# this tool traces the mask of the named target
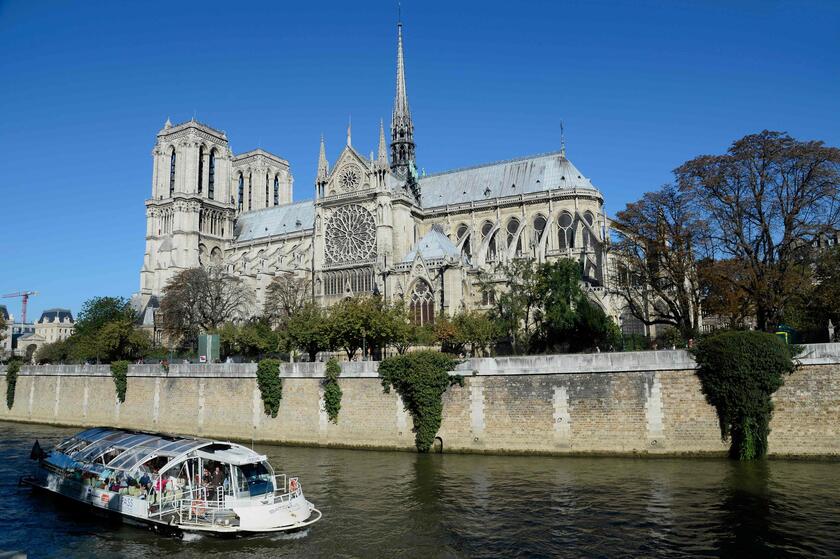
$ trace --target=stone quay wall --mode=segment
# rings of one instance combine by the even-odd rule
[[[455,372],[465,376],[464,387],[452,386],[444,396],[443,422],[439,434],[444,452],[567,454],[723,454],[729,446],[721,440],[715,410],[704,400],[690,354],[680,350],[640,352],[471,359],[460,364]],[[411,419],[396,392],[383,393],[375,362],[344,363],[339,381],[344,395],[337,424],[329,422],[323,407],[323,363],[282,364],[283,396],[276,419],[265,415],[256,379],[256,364],[171,365],[168,372],[155,365],[130,365],[126,401],[119,404],[109,366],[24,366],[19,373],[13,407],[0,406],[0,420],[75,426],[107,426],[270,443],[409,450],[414,448]],[[777,456],[840,456],[840,344],[814,344],[807,347],[799,368],[774,396],[775,411],[771,426],[770,453]],[[6,376],[0,374],[0,389],[5,396]]]

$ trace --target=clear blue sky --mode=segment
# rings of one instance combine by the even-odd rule
[[[48,306],[65,306],[77,313],[82,301],[96,295],[129,295],[138,289],[145,234],[144,200],[150,195],[152,143],[167,117],[176,123],[192,117],[226,131],[236,153],[260,146],[289,160],[295,177],[295,200],[312,198],[319,134],[325,133],[329,158],[334,159],[343,145],[348,116],[352,113],[354,145],[365,153],[375,148],[380,117],[388,124],[394,91],[396,2],[377,2],[51,2],[0,0],[0,264],[0,294],[26,288],[41,291],[31,302],[32,317]],[[733,139],[768,128],[840,146],[840,1],[789,1],[478,2],[403,1],[408,92],[416,128],[418,165],[431,172],[558,149],[560,120],[565,120],[569,158],[604,192],[610,214],[669,179],[671,169],[698,154],[723,152]],[[19,315],[19,300],[5,299],[13,314]]]

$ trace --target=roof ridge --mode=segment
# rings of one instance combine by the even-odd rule
[[[264,208],[260,208],[242,213],[240,216],[254,214],[280,208],[288,208],[292,206],[297,206],[307,204],[314,204],[314,200],[302,200],[302,201],[287,203],[289,204],[282,204],[275,206],[271,206]]]
[[[550,151],[503,160],[469,166],[462,167],[430,174],[419,177],[421,181],[424,178],[460,172],[487,167],[522,161],[555,155],[559,155],[568,160],[562,153],[561,151]]]
[[[226,137],[225,132],[217,129],[202,122],[193,119],[171,126],[172,127],[167,129],[161,130],[167,134],[172,133],[175,129],[189,125],[197,125],[201,127],[205,128],[215,133],[221,137]]]

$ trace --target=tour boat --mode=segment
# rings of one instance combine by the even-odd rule
[[[32,456],[38,463],[35,473],[20,480],[24,483],[159,529],[166,529],[176,532],[195,532],[228,535],[299,530],[318,521],[322,514],[305,498],[298,478],[275,473],[265,456],[241,445],[228,442],[107,428],[91,428],[67,439],[45,454],[36,441]]]

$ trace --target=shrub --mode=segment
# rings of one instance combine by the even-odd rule
[[[338,380],[341,370],[339,363],[333,357],[326,363],[326,369],[325,378],[323,382],[324,394],[324,405],[330,421],[337,423],[338,414],[341,407],[342,391],[339,385]]]
[[[257,374],[257,380],[264,405],[264,413],[276,419],[278,413],[280,401],[282,398],[282,380],[279,375],[279,361],[275,359],[263,359],[258,363]]]
[[[731,331],[714,334],[703,338],[692,352],[698,364],[697,374],[707,401],[716,408],[723,440],[731,439],[729,456],[742,460],[750,460],[763,457],[767,454],[767,440],[773,407],[771,396],[784,383],[784,375],[792,373],[795,369],[793,357],[800,350],[795,346],[788,346],[774,335],[762,332]]]
[[[20,362],[16,360],[13,360],[8,363],[6,371],[6,398],[7,408],[10,409],[13,407],[15,396],[15,392],[17,379],[20,368]]]
[[[463,386],[463,377],[456,375],[450,376],[448,372],[454,369],[456,362],[450,356],[432,351],[422,351],[388,358],[380,363],[379,372],[384,391],[388,394],[392,385],[402,399],[405,406],[413,418],[416,448],[421,452],[428,452],[433,442],[442,421],[442,396],[449,386],[456,384]]]
[[[127,372],[129,363],[126,361],[115,361],[111,363],[110,368],[115,385],[116,392],[119,402],[124,403],[127,387]]]

